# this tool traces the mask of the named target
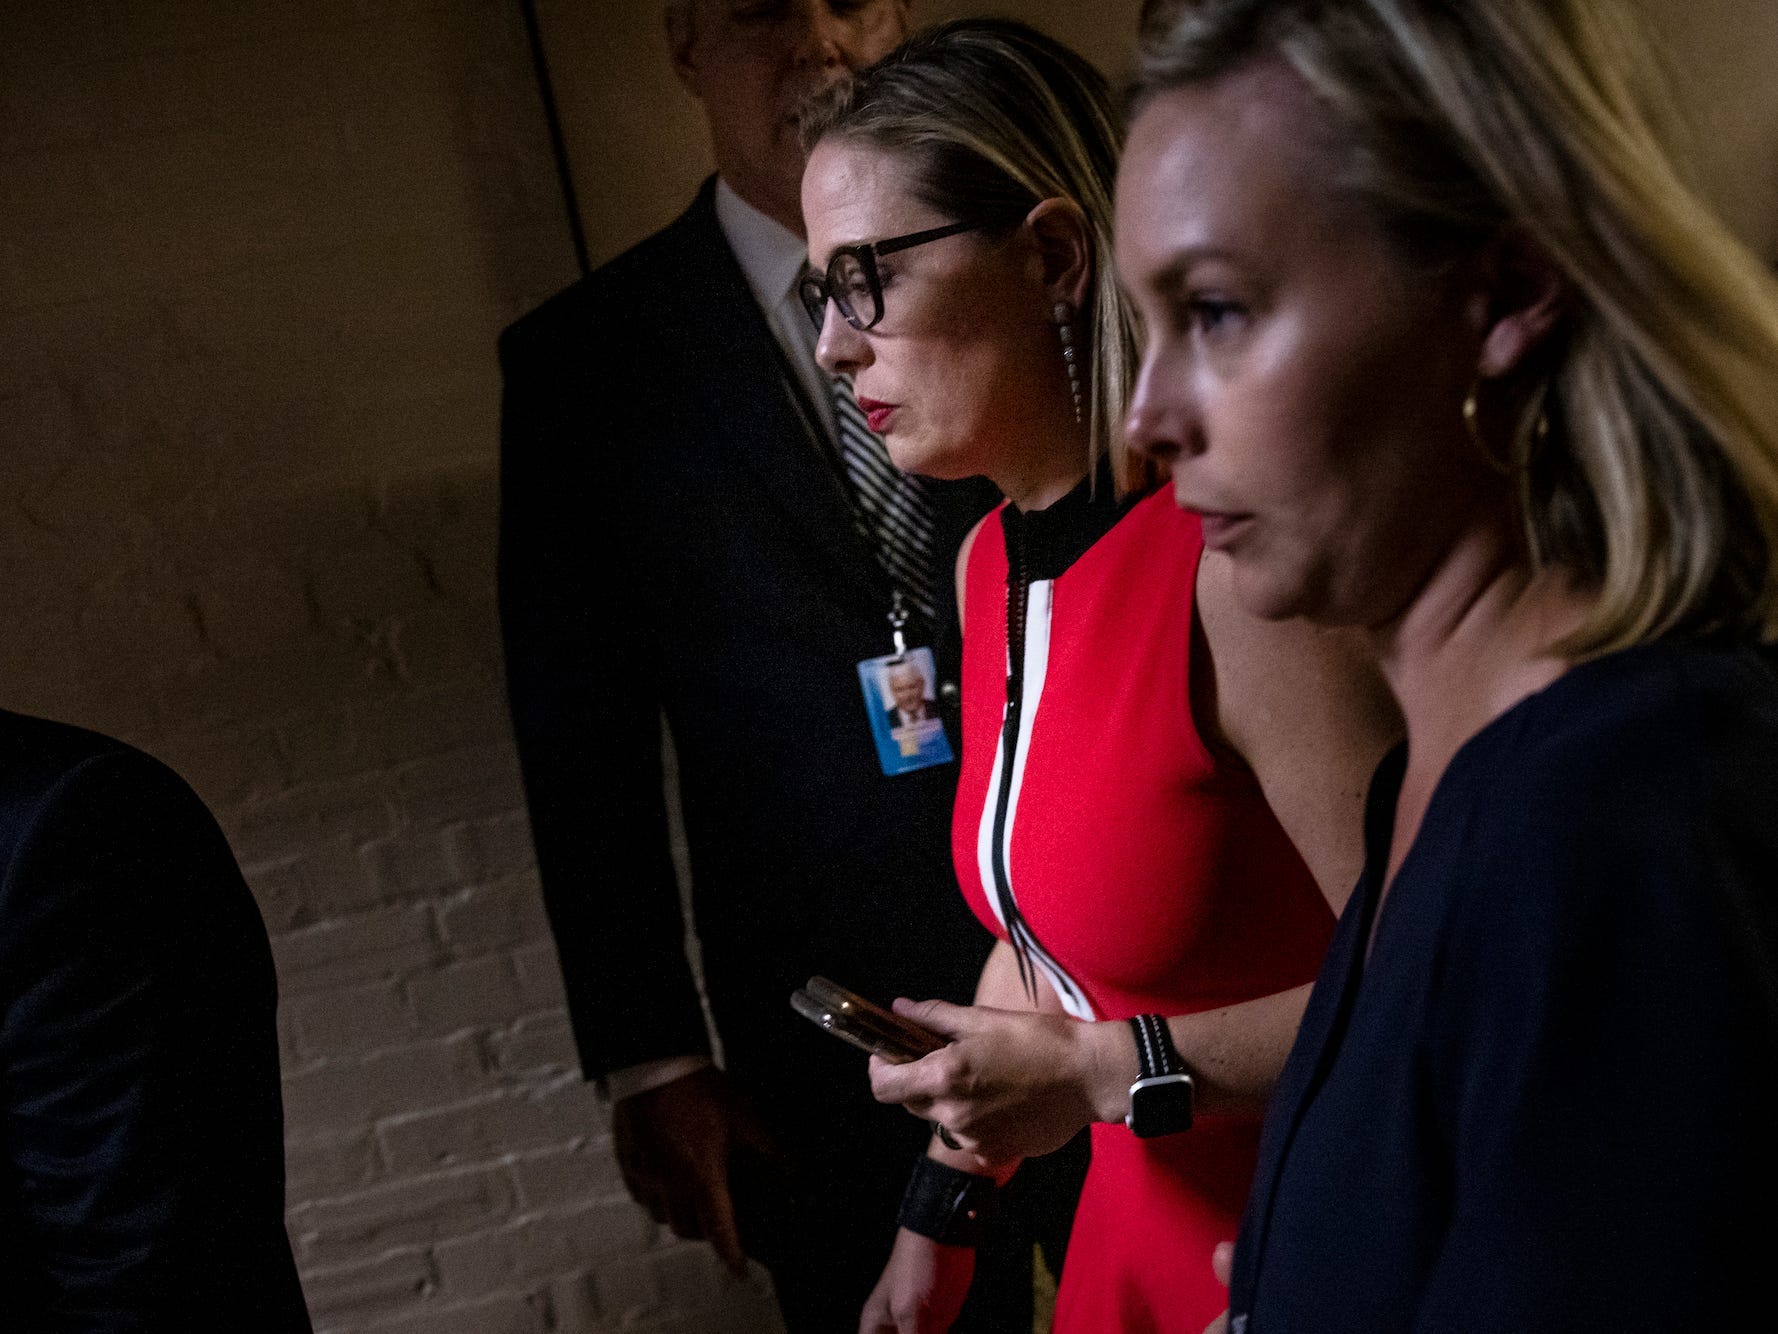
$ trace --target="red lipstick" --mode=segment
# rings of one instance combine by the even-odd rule
[[[880,435],[884,433],[889,422],[898,405],[890,404],[861,396],[857,398],[858,407],[865,413],[869,428],[872,432]]]

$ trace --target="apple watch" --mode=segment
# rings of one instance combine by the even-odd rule
[[[1194,1083],[1174,1045],[1164,1020],[1157,1014],[1139,1014],[1128,1021],[1134,1033],[1139,1061],[1139,1077],[1130,1087],[1131,1106],[1124,1122],[1138,1138],[1152,1138],[1190,1130],[1193,1120]]]

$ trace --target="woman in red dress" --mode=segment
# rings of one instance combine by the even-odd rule
[[[1103,79],[1071,52],[1017,24],[971,20],[923,34],[823,104],[811,119],[803,204],[816,276],[805,285],[829,373],[847,375],[898,467],[934,477],[989,476],[1009,499],[966,540],[957,565],[964,628],[963,749],[953,847],[963,893],[998,940],[970,1008],[931,1002],[902,1008],[954,1040],[945,1050],[907,1067],[872,1064],[876,1092],[945,1127],[916,1171],[889,1263],[862,1316],[861,1331],[948,1329],[970,1282],[972,1222],[1022,1157],[1052,1150],[1092,1123],[1093,1154],[1058,1295],[1057,1334],[1198,1330],[1224,1305],[1210,1255],[1237,1228],[1257,1148],[1258,1114],[1291,1042],[1335,916],[1360,869],[1359,817],[1364,783],[1398,724],[1375,672],[1338,636],[1243,616],[1199,526],[1113,449],[1135,366],[1134,320],[1110,275],[1112,189],[1120,132]]]

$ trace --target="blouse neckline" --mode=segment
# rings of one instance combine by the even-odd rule
[[[1026,577],[1032,581],[1056,580],[1107,533],[1147,494],[1139,492],[1119,498],[1109,460],[1101,460],[1099,466],[1063,497],[1043,509],[1024,512],[1008,501],[1001,510],[1001,523],[1008,550],[1022,551]]]

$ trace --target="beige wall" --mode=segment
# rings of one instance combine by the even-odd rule
[[[290,1230],[320,1334],[765,1333],[778,1327],[766,1281],[727,1282],[707,1247],[677,1242],[627,1199],[616,1176],[604,1111],[578,1074],[539,896],[501,682],[493,593],[500,327],[577,276],[517,0],[307,0],[295,6],[211,0],[0,1],[0,546],[0,705],[110,731],[172,762],[215,811],[250,879],[277,956],[288,1140]],[[607,254],[673,215],[704,171],[696,110],[667,76],[655,0],[543,1],[546,22],[576,21],[582,59],[563,73],[584,181],[625,180],[587,194],[595,247]],[[627,172],[593,166],[628,153]]]
[[[538,10],[589,249],[595,266],[660,227],[681,211],[711,168],[702,121],[695,101],[679,87],[670,70],[659,0],[538,0]],[[958,0],[915,0],[914,17],[920,24],[987,12],[1024,19],[1068,42],[1109,72],[1122,73],[1141,0],[1010,0],[987,4]]]
[[[668,66],[659,0],[539,0],[539,11],[593,263],[607,259],[675,217],[710,168],[696,103],[678,87]],[[1778,27],[1776,0],[1635,0],[1654,14],[1659,43],[1674,68],[1697,135],[1698,174],[1738,231],[1768,257],[1778,257]],[[1126,71],[1140,0],[1032,0],[915,0],[915,21],[925,23],[971,14],[994,13],[1025,19],[1068,42],[1118,78]]]
[[[171,761],[213,807],[247,873],[271,935],[279,975],[292,1237],[319,1334],[614,1334],[618,1329],[684,1334],[775,1328],[768,1287],[727,1283],[706,1249],[663,1236],[621,1190],[600,1105],[578,1073],[535,875],[500,676],[493,575],[499,382],[493,343],[501,326],[576,276],[519,6],[511,0],[106,0],[3,0],[0,35],[0,705],[111,731]]]
[[[216,810],[248,872],[274,941],[281,983],[293,1235],[320,1331],[450,1334],[774,1329],[763,1283],[726,1284],[706,1247],[675,1243],[623,1197],[601,1109],[578,1078],[536,883],[500,683],[492,578],[498,378],[492,341],[503,324],[575,276],[517,5],[510,0],[308,0],[293,6],[218,0],[4,0],[0,62],[0,695],[0,704],[107,729],[170,759]],[[672,217],[706,169],[696,109],[670,80],[653,0],[540,0],[595,254],[604,258]],[[1749,232],[1774,237],[1778,5],[1768,0],[1646,0],[1659,4],[1698,107],[1702,169]],[[995,6],[1036,20],[1109,66],[1118,63],[1138,0],[1032,0]],[[927,0],[915,12],[928,21],[975,6]]]
[[[1697,179],[1741,236],[1769,261],[1778,261],[1778,3],[1773,0],[1638,0],[1650,10],[1659,47],[1674,72],[1692,132]]]

